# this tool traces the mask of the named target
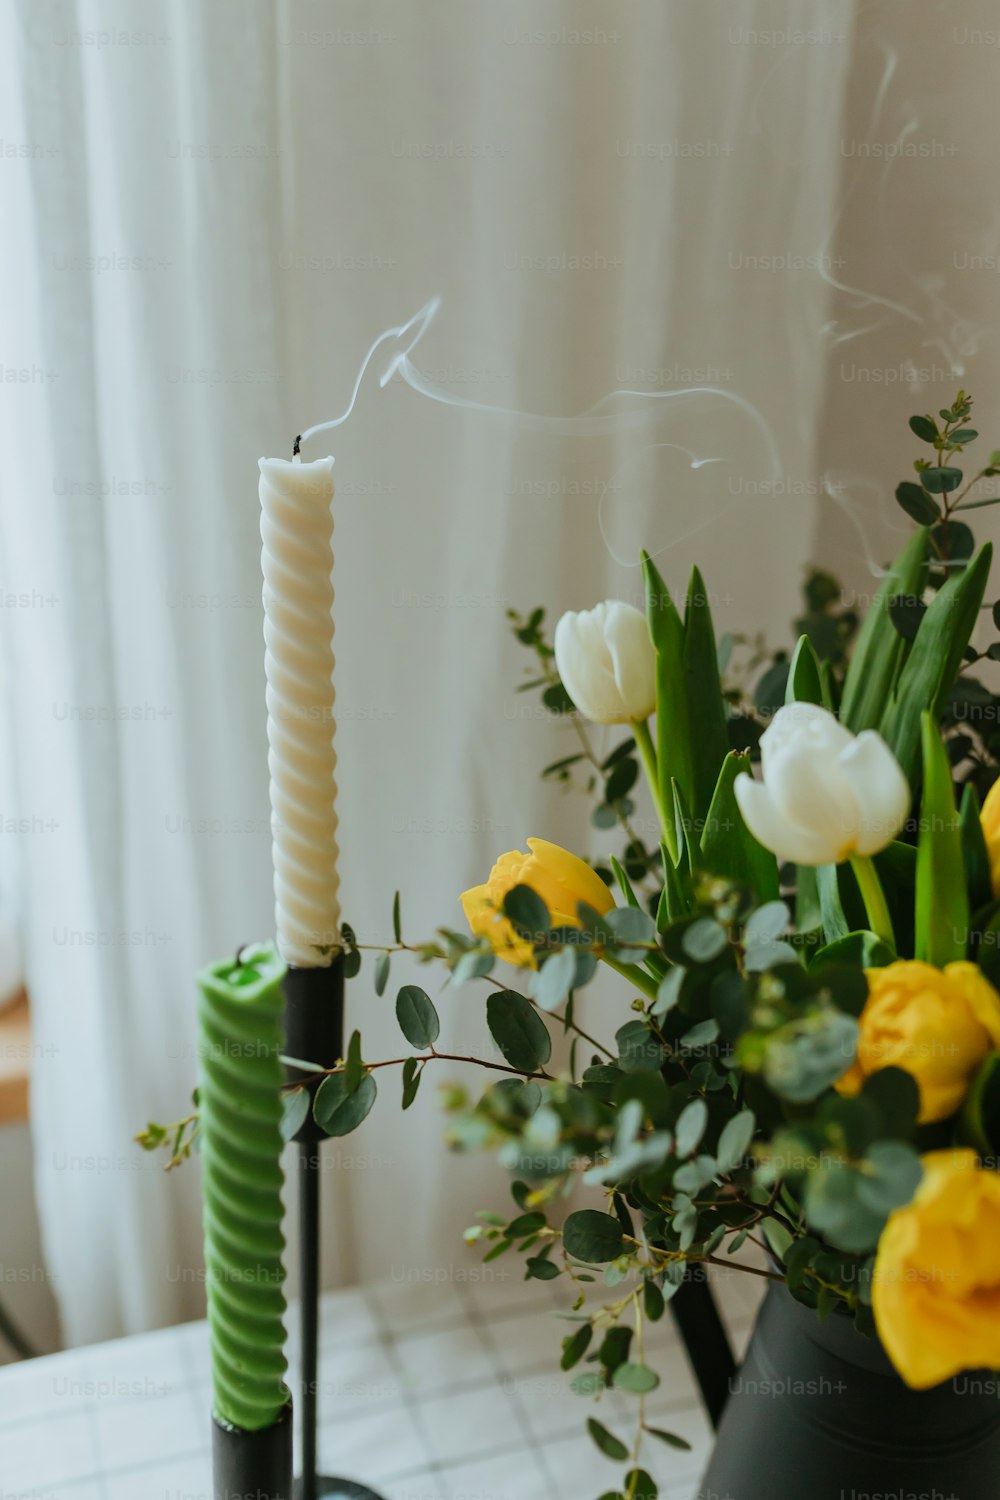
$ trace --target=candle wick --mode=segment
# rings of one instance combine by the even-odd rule
[[[302,438],[300,434],[295,437],[293,448],[293,459],[299,456],[301,448],[301,444]]]
[[[237,948],[234,959],[234,966],[238,968],[242,966],[242,956],[249,945],[248,943],[243,943]]]

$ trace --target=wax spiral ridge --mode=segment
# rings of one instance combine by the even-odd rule
[[[290,1399],[284,1380],[287,1363],[285,1357],[281,1150],[283,1007],[281,983],[284,967],[271,944],[244,950],[239,966],[232,961],[211,967],[200,974],[199,1039],[200,1064],[199,1109],[205,1256],[215,1415],[235,1427],[254,1431],[275,1423]]]
[[[335,788],[332,586],[332,458],[309,464],[289,464],[276,460],[260,460],[261,525],[265,612],[265,651],[276,924],[279,951],[287,962],[308,968],[329,963],[340,945]]]

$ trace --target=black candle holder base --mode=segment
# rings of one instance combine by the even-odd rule
[[[348,1480],[336,1479],[320,1475],[316,1475],[316,1500],[382,1500],[381,1496],[365,1486]],[[295,1500],[302,1500],[303,1492],[303,1482],[301,1478],[295,1480]]]
[[[212,1445],[214,1492],[215,1500],[243,1500],[251,1494],[262,1500],[288,1500],[292,1492],[292,1407],[290,1402],[277,1421],[269,1427],[258,1430],[237,1429],[212,1417]]]

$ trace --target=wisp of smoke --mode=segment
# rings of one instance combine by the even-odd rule
[[[485,418],[501,418],[518,430],[565,439],[610,437],[632,432],[643,433],[661,421],[665,411],[695,402],[702,413],[716,404],[739,411],[761,440],[770,484],[778,481],[781,470],[779,451],[773,432],[757,408],[737,393],[709,385],[653,391],[616,387],[586,410],[571,416],[548,415],[476,401],[459,396],[428,379],[410,356],[441,309],[442,298],[434,295],[409,321],[379,333],[361,362],[346,408],[340,415],[304,430],[297,438],[294,451],[317,435],[341,427],[353,414],[367,373],[371,368],[383,390],[397,374],[408,387],[423,398]],[[736,455],[699,453],[678,442],[659,439],[642,443],[629,453],[629,464],[655,450],[672,450],[683,455],[691,472],[736,459]],[[609,537],[607,510],[609,499],[619,488],[614,476],[598,498],[598,520],[604,544],[615,561],[624,566],[637,566],[635,556],[619,556]],[[675,535],[654,551],[662,551],[715,522],[738,501],[733,501],[681,535]]]

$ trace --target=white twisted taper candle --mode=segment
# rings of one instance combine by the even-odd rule
[[[314,968],[330,964],[340,944],[335,793],[332,537],[333,457],[309,463],[261,458],[260,485],[265,651],[276,929],[279,952],[288,964]]]

